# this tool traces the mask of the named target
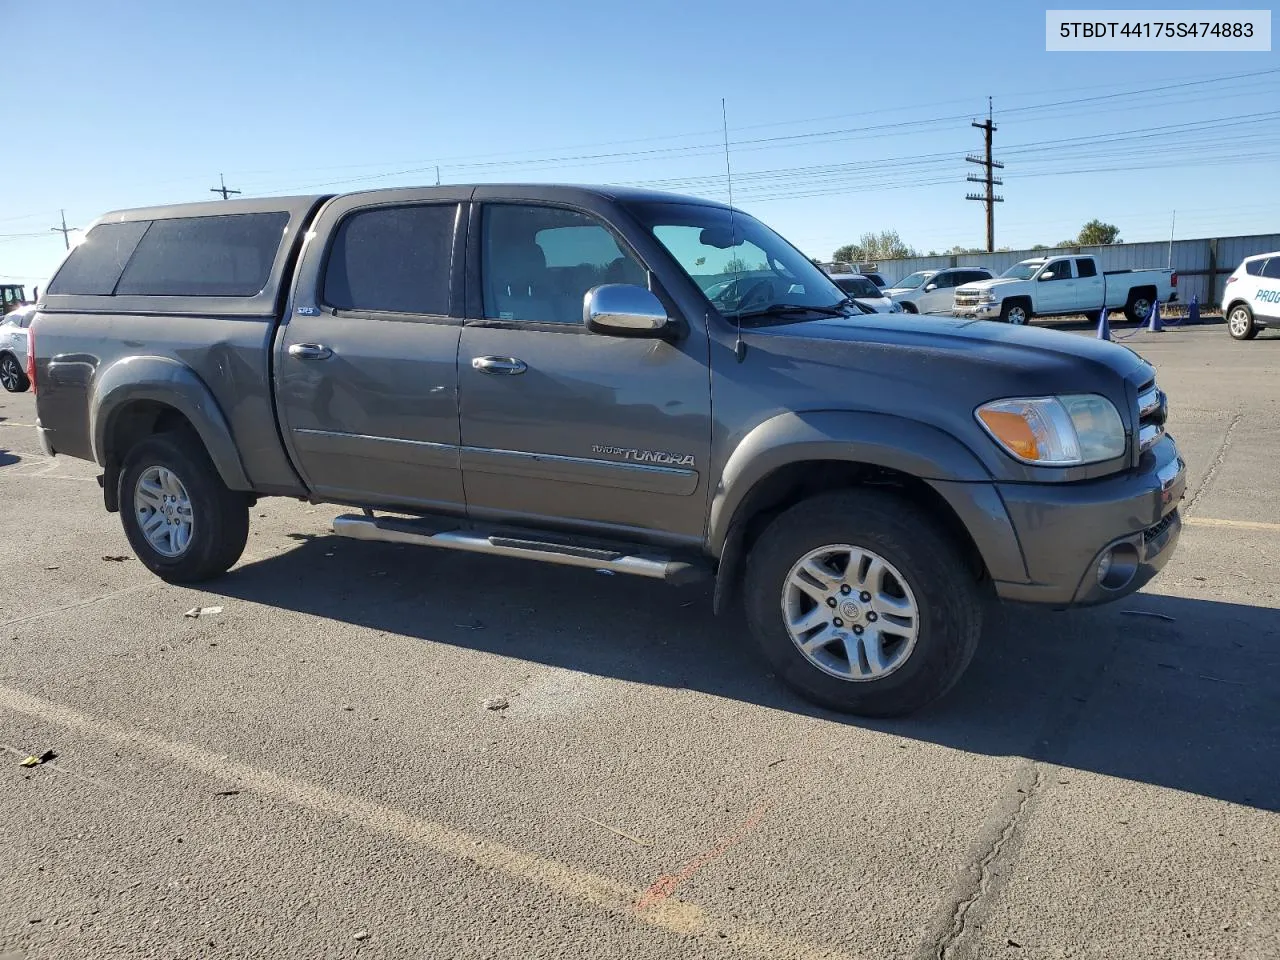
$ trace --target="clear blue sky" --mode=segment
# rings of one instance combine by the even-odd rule
[[[643,183],[724,198],[719,99],[727,98],[737,201],[817,257],[869,230],[893,228],[921,252],[984,242],[983,205],[965,200],[966,153],[980,150],[981,134],[969,125],[995,96],[996,154],[1007,162],[996,244],[1015,248],[1072,237],[1091,216],[1117,223],[1125,240],[1166,239],[1175,207],[1179,238],[1280,231],[1280,57],[1276,53],[1124,54],[1045,53],[1045,5],[1025,2],[817,3],[557,0],[294,2],[234,0],[207,3],[0,0],[8,46],[0,81],[8,131],[24,138],[0,151],[0,275],[40,283],[62,256],[62,238],[49,230],[63,207],[70,225],[83,226],[111,208],[211,198],[219,173],[247,194],[325,191],[434,182],[437,162],[445,182],[519,180]]]

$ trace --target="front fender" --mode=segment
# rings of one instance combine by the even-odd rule
[[[106,468],[109,454],[107,443],[115,416],[131,402],[150,401],[169,406],[183,415],[194,427],[225,484],[232,490],[250,491],[251,487],[225,417],[209,388],[190,367],[170,358],[153,356],[134,356],[121,359],[102,371],[95,379],[90,400],[90,433],[95,461]]]
[[[708,546],[713,555],[719,556],[738,508],[753,487],[774,471],[795,462],[828,460],[864,463],[899,471],[926,481],[977,482],[990,483],[992,479],[986,468],[966,446],[942,430],[920,422],[884,414],[847,411],[785,412],[761,423],[747,434],[728,458],[711,506],[708,530]]]

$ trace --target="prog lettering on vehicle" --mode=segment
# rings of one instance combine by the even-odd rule
[[[1280,303],[1280,290],[1274,290],[1266,289],[1258,291],[1257,296],[1258,301],[1273,303]]]
[[[695,457],[691,454],[682,454],[663,451],[640,450],[633,448],[625,448],[609,445],[593,444],[592,449],[594,453],[620,457],[631,462],[690,467],[695,467]]]

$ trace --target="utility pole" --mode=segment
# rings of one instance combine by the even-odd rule
[[[69,233],[80,229],[75,227],[68,227],[66,223],[65,214],[65,210],[60,210],[61,218],[61,226],[50,227],[51,231],[55,232],[59,232],[63,235],[65,247],[69,250],[70,246],[69,241]]]
[[[1002,184],[1002,180],[994,176],[994,169],[1003,169],[1004,164],[993,160],[992,153],[993,132],[997,129],[992,120],[992,101],[989,96],[989,105],[988,116],[984,123],[971,122],[971,126],[983,130],[985,139],[985,157],[980,157],[969,155],[964,160],[985,167],[985,176],[968,175],[966,181],[985,184],[985,194],[967,194],[965,199],[983,201],[986,206],[986,226],[987,252],[994,252],[994,204],[1003,201],[1003,197],[995,196],[994,187]]]
[[[225,201],[231,194],[241,194],[240,190],[231,189],[227,188],[222,174],[220,172],[220,186],[216,188],[210,188],[210,192],[219,193]]]

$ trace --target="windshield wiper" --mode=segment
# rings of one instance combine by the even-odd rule
[[[739,312],[736,316],[742,320],[759,317],[778,316],[784,316],[797,313],[816,313],[824,316],[841,317],[848,315],[847,307],[853,305],[852,300],[846,299],[835,304],[826,306],[816,306],[797,304],[775,303],[758,309]]]

